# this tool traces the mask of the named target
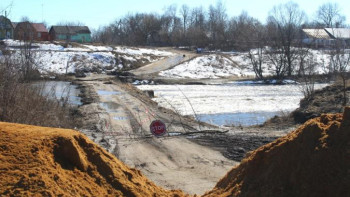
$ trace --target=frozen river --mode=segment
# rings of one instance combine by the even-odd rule
[[[298,108],[300,100],[303,96],[301,85],[269,85],[245,84],[234,82],[234,83],[215,85],[141,85],[136,87],[142,90],[152,90],[156,93],[154,99],[160,106],[172,109],[184,115],[190,115],[197,114],[198,119],[210,123],[218,125],[240,125],[245,126],[261,124],[273,116],[288,113]],[[316,84],[314,88],[319,89],[326,86],[328,84]]]

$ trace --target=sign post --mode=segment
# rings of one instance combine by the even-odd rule
[[[151,133],[157,137],[164,135],[166,132],[166,127],[164,123],[162,121],[158,120],[155,120],[151,123],[150,128]]]

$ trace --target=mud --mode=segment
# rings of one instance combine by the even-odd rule
[[[324,88],[320,90],[315,91],[315,93],[309,97],[305,98],[300,101],[300,107],[293,112],[292,115],[294,119],[298,123],[303,123],[310,119],[320,116],[323,113],[338,113],[343,112],[344,107],[343,102],[344,97],[343,94],[343,89],[344,91],[343,85],[335,84]],[[346,104],[349,105],[350,103],[349,96],[350,98],[350,86],[347,86],[345,90],[347,96],[347,100]]]
[[[211,147],[221,152],[226,158],[237,161],[241,161],[245,157],[246,153],[247,153],[273,141],[279,137],[265,136],[261,135],[243,134],[211,134],[209,135],[202,135],[191,137],[191,141],[195,142],[201,145]]]

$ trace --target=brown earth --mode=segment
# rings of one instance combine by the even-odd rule
[[[9,123],[0,123],[0,196],[111,196],[186,196],[180,191],[171,191],[160,188],[143,176],[139,170],[131,169],[117,159],[111,154],[96,145],[86,137],[78,132],[73,130],[40,127]]]
[[[350,190],[350,107],[346,107],[344,114],[329,114],[310,120],[298,129],[283,137],[252,152],[244,159],[240,165],[228,172],[226,176],[219,181],[213,190],[203,196],[349,196]]]
[[[344,108],[343,103],[343,93],[344,89],[343,86],[338,83],[328,86],[320,90],[316,90],[311,96],[305,98],[300,101],[300,107],[291,114],[294,119],[296,123],[303,123],[310,119],[317,117],[324,113],[342,113]],[[350,88],[349,84],[346,88],[347,99],[350,95]],[[348,98],[346,105],[350,105],[350,101]]]

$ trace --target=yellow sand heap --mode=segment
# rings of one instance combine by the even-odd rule
[[[0,123],[0,196],[36,196],[133,196],[175,196],[179,197],[185,195],[180,191],[170,191],[160,188],[150,181],[137,170],[129,168],[112,155],[96,145],[86,137],[78,132],[73,130],[59,129],[7,123]]]
[[[217,184],[213,190],[203,196],[350,196],[350,108],[346,107],[344,115],[339,114],[333,115],[329,114],[310,120],[298,129],[288,135],[262,147],[250,153],[242,162],[238,167],[234,168],[222,179]]]

